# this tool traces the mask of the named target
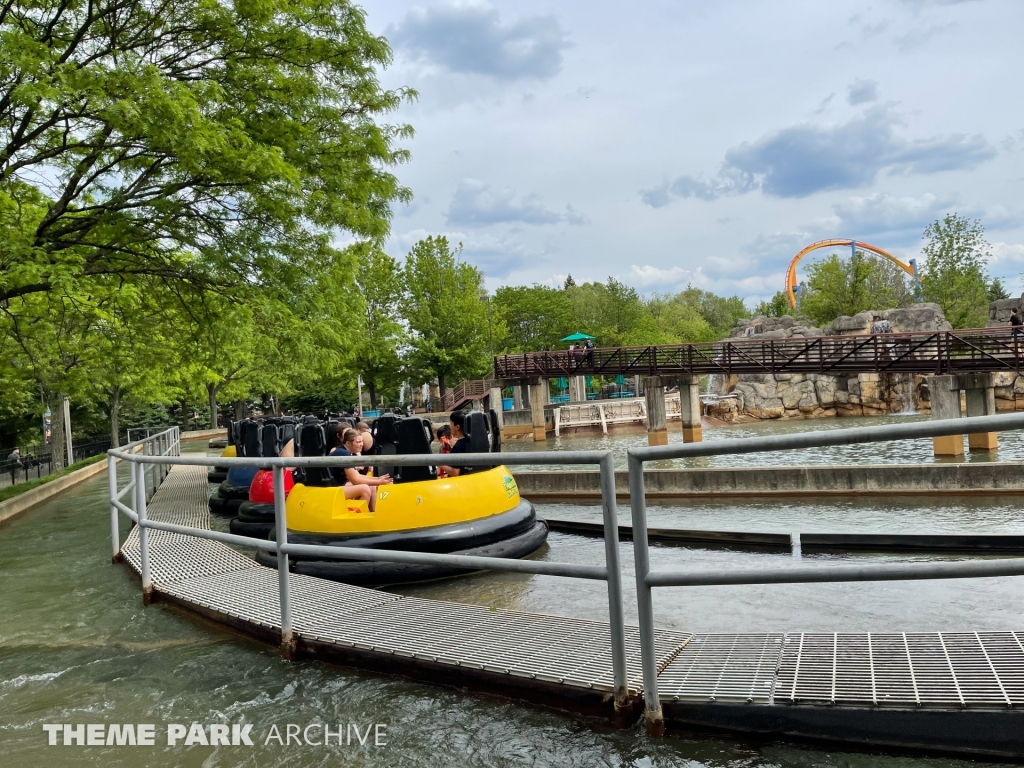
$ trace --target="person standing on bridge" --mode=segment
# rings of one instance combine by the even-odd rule
[[[1024,326],[1024,317],[1023,319],[1017,307],[1011,309],[1011,315],[1008,323],[1011,329],[1012,337],[1015,342],[1018,341],[1022,333],[1022,326]]]

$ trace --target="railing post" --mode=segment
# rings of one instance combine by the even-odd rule
[[[146,477],[145,462],[133,463],[136,500],[135,510],[138,517],[140,556],[140,567],[142,586],[143,606],[149,605],[152,601],[153,588],[150,570],[149,555],[148,529],[146,525],[147,493],[145,477]]]
[[[118,510],[114,503],[117,497],[118,487],[117,489],[116,459],[112,456],[108,456],[108,485],[110,501],[111,527],[112,562],[117,564],[121,560]]]
[[[287,543],[286,501],[284,477],[284,468],[276,465],[273,469],[274,500],[275,510],[276,540],[278,545],[277,562],[279,581],[279,595],[281,634],[281,652],[286,659],[294,659],[296,655],[296,644],[292,628],[290,601],[289,570],[289,558],[283,548]]]
[[[643,461],[628,453],[628,475],[631,509],[636,583],[641,647],[641,657],[644,693],[644,716],[647,733],[652,736],[663,736],[665,731],[665,723],[658,692],[657,667],[657,656],[654,629],[652,591],[646,580],[650,569],[643,466]]]
[[[606,452],[600,463],[600,481],[602,501],[609,610],[614,693],[615,722],[623,727],[628,725],[630,709],[628,691],[622,589],[619,554],[618,519],[613,458],[611,452]]]

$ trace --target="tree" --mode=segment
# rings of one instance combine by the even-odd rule
[[[574,329],[597,337],[603,346],[617,346],[635,342],[640,343],[631,332],[645,313],[644,304],[636,290],[609,276],[606,283],[586,283],[565,289],[573,307]]]
[[[316,241],[340,229],[373,239],[387,234],[391,201],[410,196],[387,169],[408,156],[393,143],[412,134],[407,126],[377,125],[376,118],[394,109],[413,92],[381,90],[376,71],[391,61],[387,41],[366,31],[363,12],[346,0],[316,2],[212,3],[195,0],[155,4],[138,0],[40,0],[0,6],[0,124],[7,126],[0,141],[0,301],[56,290],[68,291],[76,281],[105,276],[124,278],[144,276],[229,294],[254,283],[291,281],[316,268]]]
[[[913,295],[908,287],[905,275],[899,267],[885,259],[858,251],[850,257],[843,258],[835,254],[810,264],[807,269],[807,278],[798,311],[823,327],[839,316],[849,316],[868,309],[884,309],[907,306],[913,301]]]
[[[760,302],[754,310],[755,316],[774,317],[780,317],[784,315],[791,315],[795,314],[795,310],[790,307],[787,294],[783,291],[779,291],[769,300]]]
[[[404,313],[410,329],[411,363],[420,370],[437,377],[440,393],[444,397],[448,381],[455,378],[481,376],[486,369],[486,354],[488,331],[486,306],[478,298],[484,279],[480,270],[458,259],[462,246],[452,249],[445,236],[431,236],[417,242],[408,255],[405,266],[406,297],[404,303]]]
[[[561,343],[560,339],[576,330],[572,327],[573,319],[572,304],[565,290],[535,285],[531,286],[507,286],[499,288],[494,294],[494,311],[499,339],[498,349],[504,353],[518,353],[557,348]]]
[[[405,273],[394,259],[377,247],[371,246],[361,250],[356,281],[357,294],[362,303],[362,311],[358,313],[358,326],[353,338],[351,356],[356,375],[361,375],[368,389],[372,409],[377,409],[379,393],[383,389],[396,389],[402,379],[403,369],[400,353],[406,342],[406,335],[402,325],[401,306],[405,291]]]
[[[942,309],[948,322],[955,328],[969,328],[982,327],[987,319],[989,284],[986,266],[989,255],[989,246],[984,236],[984,228],[978,220],[971,221],[952,212],[925,228],[924,236],[927,241],[922,250],[925,260],[922,281],[923,300],[937,303]]]
[[[1009,294],[1004,285],[999,277],[993,279],[988,288],[988,302],[992,302],[1009,298]]]

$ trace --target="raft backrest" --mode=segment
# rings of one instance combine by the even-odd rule
[[[259,423],[253,420],[247,420],[240,423],[240,452],[243,457],[257,457],[261,456],[261,428]]]
[[[240,444],[240,422],[234,421],[230,421],[228,425],[229,443],[236,448],[237,455],[241,455]]]
[[[266,423],[262,426],[261,433],[261,451],[260,455],[263,457],[276,457],[280,455],[281,444],[280,437],[280,433],[278,425],[271,423]]]
[[[490,441],[488,431],[488,418],[482,411],[466,411],[463,429],[469,441],[469,453],[485,453],[490,452]],[[468,473],[482,469],[475,467],[464,467],[461,473]]]
[[[377,455],[385,456],[397,454],[398,426],[399,419],[394,413],[384,413],[371,423],[371,434],[374,439],[374,445]],[[394,477],[396,472],[395,467],[388,465],[379,465],[374,467],[375,476],[380,476],[388,474]]]
[[[318,424],[303,424],[299,431],[295,447],[297,456],[322,456],[328,454],[324,425]],[[300,470],[298,481],[310,486],[331,486],[337,484],[327,467],[308,467]]]
[[[282,449],[291,441],[295,438],[297,426],[293,420],[285,422],[279,429],[280,431],[280,445]]]
[[[401,455],[418,455],[431,454],[431,442],[433,436],[429,426],[424,425],[424,420],[418,417],[405,417],[398,422],[398,430],[397,453]],[[397,468],[393,478],[396,483],[421,481],[435,479],[437,475],[436,467],[418,466],[407,466]]]
[[[492,408],[488,412],[489,417],[491,437],[491,452],[497,453],[501,451],[501,430],[498,412]]]

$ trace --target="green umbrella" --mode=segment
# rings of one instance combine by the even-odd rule
[[[561,339],[561,341],[567,342],[570,341],[581,341],[587,339],[594,339],[595,337],[586,334],[580,333],[575,333]]]

